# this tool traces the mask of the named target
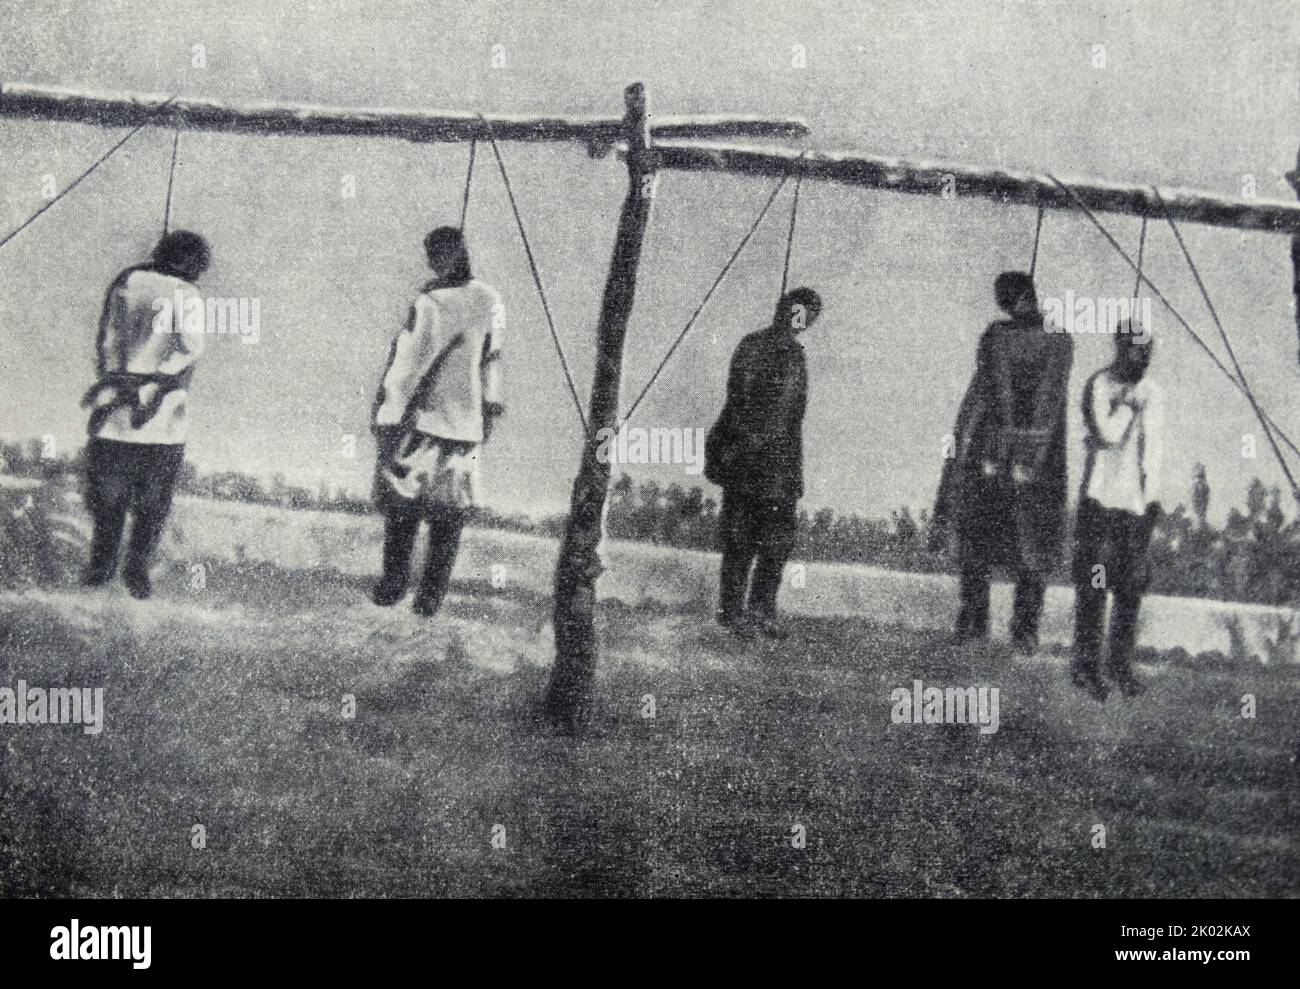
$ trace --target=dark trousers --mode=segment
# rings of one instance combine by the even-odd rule
[[[990,606],[991,566],[983,560],[973,561],[962,561],[960,581],[960,607],[956,631],[960,638],[987,638]],[[1045,582],[1041,576],[1029,570],[1023,569],[1017,571],[1012,620],[1010,630],[1014,642],[1031,641],[1037,637],[1045,592]]]
[[[1045,575],[1026,565],[1029,544],[1033,542],[1032,533],[1026,532],[1025,501],[1042,497],[1042,493],[1027,487],[1019,488],[1003,475],[985,476],[971,466],[963,482],[965,493],[958,522],[962,541],[960,569],[960,607],[956,631],[958,639],[975,639],[988,637],[991,577],[995,568],[1014,574],[1015,588],[1010,634],[1014,643],[1033,643],[1037,638],[1045,592]]]
[[[439,607],[448,590],[465,519],[463,510],[450,507],[423,507],[416,503],[405,504],[393,499],[385,510],[382,585],[387,588],[404,590],[409,581],[411,559],[421,519],[429,521],[429,544],[425,567],[416,598],[433,612]]]
[[[1123,675],[1129,672],[1137,634],[1137,621],[1142,597],[1149,583],[1148,549],[1155,518],[1154,512],[1143,516],[1121,510],[1106,508],[1090,498],[1081,499],[1076,526],[1073,571],[1076,597],[1074,662],[1076,669],[1098,673],[1103,641],[1103,630],[1107,591],[1113,595],[1107,668],[1112,675]]]
[[[174,486],[184,458],[184,444],[140,444],[99,439],[92,439],[88,445],[86,503],[92,517],[93,529],[88,577],[98,580],[108,579],[116,570],[119,547],[128,511],[133,517],[124,570],[130,576],[147,576],[150,558],[162,533],[170,510]]]
[[[724,619],[738,619],[746,608],[746,589],[753,568],[752,585],[749,589],[748,610],[769,617],[775,616],[777,596],[785,564],[793,547],[797,527],[796,502],[792,499],[757,498],[730,491],[724,491],[720,526],[722,552],[719,612]]]

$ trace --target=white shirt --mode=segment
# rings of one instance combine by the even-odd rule
[[[178,375],[191,368],[204,349],[204,302],[194,285],[180,278],[153,271],[136,270],[110,291],[105,303],[98,346],[100,374],[122,373]],[[131,425],[131,407],[120,407],[110,414],[97,433],[98,438],[133,443],[184,444],[187,424],[187,388],[179,387],[164,397],[155,415],[138,428]],[[138,389],[140,403],[148,403],[160,386],[149,382]],[[113,389],[100,394],[96,407],[110,404],[114,397]]]
[[[1162,392],[1149,376],[1132,385],[1118,381],[1108,366],[1095,373],[1084,388],[1083,405],[1087,434],[1085,441],[1088,449],[1083,485],[1083,495],[1107,507],[1143,515],[1149,505],[1159,500],[1160,473],[1163,450],[1163,430],[1164,402]]]
[[[501,332],[505,316],[498,292],[484,283],[473,279],[463,286],[433,289],[421,293],[413,304],[406,328],[395,339],[375,412],[375,426],[399,425],[410,408],[413,426],[420,432],[450,440],[482,442],[483,404],[500,402],[500,376]]]

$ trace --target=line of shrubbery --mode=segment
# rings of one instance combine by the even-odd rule
[[[1192,508],[1179,504],[1163,513],[1152,539],[1153,591],[1157,593],[1300,607],[1300,521],[1285,517],[1280,489],[1268,489],[1257,477],[1248,484],[1245,508],[1231,508],[1221,529],[1208,523],[1211,493],[1202,464],[1194,467]],[[868,564],[908,572],[955,572],[951,556],[928,549],[930,522],[928,512],[901,507],[887,519],[837,513],[828,508],[800,512],[798,556],[807,560]],[[613,484],[607,530],[614,537],[700,549],[714,549],[719,505],[698,488],[661,487],[651,482],[636,485],[624,474]],[[1055,581],[1068,584],[1068,558],[1063,559]]]
[[[1286,518],[1279,489],[1268,489],[1257,477],[1247,487],[1245,508],[1232,507],[1221,529],[1207,521],[1211,495],[1202,465],[1195,466],[1191,510],[1180,503],[1164,514],[1153,536],[1153,591],[1159,593],[1300,607],[1300,521]],[[804,560],[865,564],[909,572],[953,572],[952,558],[928,548],[930,516],[902,507],[886,519],[835,513],[831,508],[800,512],[797,556]],[[607,521],[609,537],[708,551],[716,548],[719,502],[700,488],[636,482],[624,473],[612,483]],[[374,510],[369,497],[323,486],[318,491],[288,484],[277,474],[269,484],[237,471],[202,473],[188,462],[177,485],[179,493],[222,500],[274,505],[297,510],[325,510],[367,515]],[[0,462],[8,473],[32,478],[81,477],[84,449],[70,456],[47,456],[39,439],[24,444],[0,443]],[[476,526],[555,537],[563,530],[563,516],[533,517],[523,514],[500,514],[488,508],[479,509]],[[26,502],[11,494],[4,499],[7,519]],[[1068,582],[1064,559],[1056,580]],[[6,541],[6,553],[14,547],[12,531]],[[41,527],[30,518],[20,528]],[[27,564],[40,570],[39,560],[34,558]]]

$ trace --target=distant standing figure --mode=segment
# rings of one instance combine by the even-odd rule
[[[429,522],[429,547],[424,571],[414,604],[415,612],[432,617],[446,595],[466,516],[480,500],[478,456],[504,409],[500,399],[500,358],[504,316],[499,294],[492,287],[473,278],[466,245],[459,229],[441,226],[425,237],[425,253],[435,277],[422,289],[411,308],[405,328],[396,336],[374,405],[373,428],[378,448],[375,497],[385,517],[383,572],[371,599],[379,606],[391,606],[402,599],[408,587],[411,557],[421,518]]]
[[[84,586],[104,585],[116,571],[119,546],[128,512],[134,516],[122,578],[129,592],[139,600],[151,596],[149,563],[169,513],[174,485],[184,458],[187,423],[187,393],[195,363],[204,348],[204,305],[195,284],[210,264],[210,250],[204,238],[189,231],[173,231],[159,241],[148,262],[126,269],[110,286],[101,315],[97,344],[99,381],[84,396],[82,406],[90,408],[86,502],[94,522],[90,561],[83,577]]]
[[[796,503],[804,492],[803,475],[802,425],[807,402],[808,382],[804,352],[795,335],[814,325],[823,306],[819,295],[810,288],[798,288],[783,295],[770,326],[743,337],[736,349],[730,366],[725,407],[706,441],[706,476],[723,488],[720,530],[722,552],[718,622],[743,637],[755,632],[777,639],[786,634],[777,621],[776,602],[783,571],[797,532]]]
[[[1163,395],[1147,374],[1154,348],[1154,337],[1139,324],[1127,323],[1116,328],[1116,360],[1090,377],[1083,394],[1087,455],[1075,530],[1073,575],[1076,597],[1075,642],[1072,676],[1075,683],[1103,701],[1109,691],[1099,672],[1107,591],[1113,595],[1107,671],[1125,696],[1137,696],[1144,688],[1131,669],[1141,599],[1149,581],[1148,546],[1160,512],[1159,487],[1163,442]]]
[[[954,640],[982,639],[988,636],[991,571],[998,566],[1010,571],[1016,582],[1011,635],[1016,649],[1027,654],[1036,650],[1046,577],[1061,556],[1066,505],[1066,406],[1074,343],[1070,336],[1044,324],[1030,274],[1006,271],[995,280],[995,301],[1011,318],[991,323],[980,340],[975,374],[962,403],[955,426],[950,458],[946,460],[934,513],[935,532],[955,529],[960,573],[960,610]]]

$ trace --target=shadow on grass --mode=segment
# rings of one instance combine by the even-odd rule
[[[597,730],[581,740],[552,735],[537,715],[548,672],[541,661],[484,666],[482,655],[536,641],[550,611],[548,597],[458,582],[442,616],[427,623],[367,604],[368,582],[352,575],[212,561],[204,589],[192,590],[185,566],[160,573],[158,603],[78,596],[0,599],[0,667],[12,682],[106,685],[107,729],[94,739],[71,726],[24,727],[0,751],[0,892],[7,895],[638,896],[965,896],[1294,895],[1300,867],[1295,845],[1294,726],[1300,715],[1296,670],[1152,663],[1145,668],[1153,686],[1143,702],[1097,704],[1070,687],[1060,655],[1026,662],[999,648],[953,650],[938,636],[846,618],[796,620],[787,643],[742,643],[717,630],[698,609],[602,603]],[[990,684],[1003,692],[999,732],[982,736],[972,725],[902,725],[892,722],[890,692],[917,679],[936,686]],[[1259,698],[1260,718],[1241,719],[1237,701],[1247,689]],[[1095,825],[1107,828],[1106,848],[1094,847]]]

